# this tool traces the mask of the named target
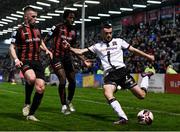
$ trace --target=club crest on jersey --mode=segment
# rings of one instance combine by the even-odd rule
[[[112,43],[113,47],[115,45],[117,45],[117,43],[118,42],[114,41]]]

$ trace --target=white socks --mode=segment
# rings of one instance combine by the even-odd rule
[[[141,89],[143,87],[144,89],[145,87],[146,91],[149,85],[149,78],[150,77],[146,76],[144,77],[143,77],[140,85]]]
[[[127,116],[126,115],[122,109],[121,106],[117,100],[114,101],[110,103],[110,104],[114,110],[118,115],[119,117],[123,117],[124,119],[128,120]]]

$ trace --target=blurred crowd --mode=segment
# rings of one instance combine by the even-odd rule
[[[135,47],[147,53],[154,54],[156,59],[156,60],[153,64],[154,68],[156,69],[156,73],[166,73],[166,69],[169,64],[174,65],[174,68],[175,66],[177,70],[179,70],[180,50],[180,34],[179,30],[180,26],[178,22],[177,25],[175,25],[167,23],[163,23],[159,22],[161,23],[150,24],[152,25],[144,24],[146,25],[142,24],[139,26],[133,26],[130,28],[125,29],[124,31],[119,34],[119,37],[122,37]],[[128,54],[125,61],[127,64],[129,69],[134,73],[139,73],[143,71],[144,67],[146,67],[148,63],[148,61],[141,57],[136,56],[132,54]]]

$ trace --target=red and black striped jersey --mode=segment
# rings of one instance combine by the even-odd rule
[[[53,56],[57,57],[62,56],[70,52],[69,51],[69,50],[64,48],[62,43],[65,39],[72,47],[77,47],[76,44],[77,46],[76,39],[76,32],[72,27],[70,28],[65,24],[63,23],[61,23],[57,25],[52,27],[51,30],[45,38],[44,42],[46,43],[48,41],[52,39],[53,39],[53,45],[51,47],[53,55]]]
[[[16,31],[14,31],[12,35],[12,39],[11,44],[14,44],[17,48],[17,55],[19,59],[23,62],[26,61],[39,60],[40,49],[41,41],[41,33],[39,29],[35,27],[31,27],[24,24],[23,25],[19,27]]]

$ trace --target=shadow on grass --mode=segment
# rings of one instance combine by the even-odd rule
[[[3,118],[11,118],[17,120],[21,120],[19,121],[24,120],[25,120],[25,119],[24,115],[23,117],[21,113],[0,113],[0,117]]]
[[[112,116],[107,115],[103,114],[101,114],[97,113],[99,114],[89,113],[77,112],[77,114],[80,114],[78,115],[89,117],[97,121],[100,120],[98,121],[103,121],[112,122],[115,120],[111,119],[114,117]]]
[[[39,107],[39,109],[37,110],[45,112],[58,113],[60,112],[60,106],[59,108],[55,107]]]

